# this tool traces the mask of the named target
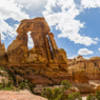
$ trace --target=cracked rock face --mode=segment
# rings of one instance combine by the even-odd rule
[[[77,59],[72,59],[68,61],[68,73],[72,75],[73,74],[77,75],[77,73],[81,73],[79,74],[83,73],[85,74],[86,77],[87,75],[88,80],[100,80],[100,57],[95,57],[88,59],[84,59],[84,58],[80,56],[80,57],[75,58]],[[81,76],[80,74],[79,76]],[[85,79],[84,80],[85,82]]]
[[[16,67],[12,69],[14,70],[17,66],[17,68],[19,67],[19,69],[17,69],[18,72],[22,69],[20,69],[21,66],[23,68],[22,72],[25,72],[24,78],[30,79],[33,83],[38,84],[36,83],[43,84],[52,84],[61,82],[61,80],[70,79],[68,80],[73,80],[77,83],[88,83],[88,80],[95,79],[100,79],[100,58],[95,57],[88,60],[84,59],[82,56],[78,56],[77,58],[69,60],[67,60],[66,53],[64,50],[65,49],[59,49],[54,38],[54,34],[50,32],[50,29],[46,21],[43,17],[37,17],[39,18],[32,19],[28,19],[22,20],[17,30],[17,34],[18,32],[16,39],[11,43],[7,49],[7,51],[5,51],[5,47],[0,41],[0,64],[5,64],[11,67]],[[28,43],[28,37],[27,33],[30,32],[31,34],[32,39],[34,43],[34,47],[30,50],[29,50],[27,45]],[[33,71],[28,69],[32,67]],[[38,78],[40,80],[37,80],[37,76]],[[47,81],[42,81],[42,80],[46,80]],[[26,71],[29,70],[29,72]]]
[[[0,43],[0,63],[5,64],[7,63],[7,58],[6,54],[5,45]]]
[[[23,63],[28,63],[32,62],[31,58],[34,59],[33,63],[54,63],[58,64],[58,63],[62,64],[66,64],[66,54],[64,50],[58,49],[58,48],[54,39],[54,37],[53,33],[50,32],[50,29],[47,23],[44,18],[40,17],[39,18],[31,19],[22,20],[21,23],[18,28],[17,31],[18,34],[16,38],[9,46],[7,50],[8,58],[8,62],[11,63],[17,63],[15,64],[20,63],[18,64]],[[33,48],[31,51],[33,50],[33,53],[29,51],[27,46],[28,42],[28,38],[27,33],[30,32],[31,32],[31,36],[34,43],[34,47]],[[35,60],[36,62],[34,62]]]
[[[50,32],[50,29],[47,22],[46,21],[43,17],[37,17],[39,18],[32,19],[28,19],[22,20],[17,30],[17,34],[18,32],[16,39],[8,46],[6,56],[7,60],[5,64],[9,67],[8,70],[10,70],[15,77],[17,76],[15,72],[15,70],[19,72],[17,73],[21,73],[19,74],[25,73],[21,78],[27,79],[31,81],[32,83],[37,84],[50,84],[59,83],[61,80],[66,79],[67,66],[67,62],[66,51],[65,53],[64,49],[59,49],[57,46],[56,42],[54,38],[54,34]],[[28,43],[28,37],[27,33],[30,32],[32,39],[34,43],[34,47],[30,50],[29,50],[27,45]],[[23,69],[22,71],[20,67],[24,68]],[[32,70],[28,70],[31,68],[32,66]],[[11,67],[13,66],[14,68]],[[32,71],[33,69],[33,73]],[[28,71],[30,72],[27,72]]]

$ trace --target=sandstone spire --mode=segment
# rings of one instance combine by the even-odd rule
[[[1,32],[0,34],[0,46],[1,44]]]

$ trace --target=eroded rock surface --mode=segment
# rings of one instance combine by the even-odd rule
[[[1,63],[5,64],[7,61],[6,53],[5,46],[5,45],[1,43],[1,33],[0,35],[0,63]]]
[[[17,77],[20,77],[26,79],[31,80],[32,83],[37,84],[48,84],[59,83],[61,80],[66,79],[67,65],[67,60],[66,51],[65,53],[64,49],[59,49],[54,38],[54,34],[50,32],[50,29],[46,21],[43,17],[37,17],[39,18],[32,19],[28,19],[22,20],[17,30],[17,34],[18,32],[16,39],[8,46],[6,56],[7,54],[7,60],[5,64],[8,68],[7,70],[8,70],[14,75],[16,80],[17,80]],[[28,43],[28,37],[27,33],[30,32],[32,39],[34,43],[34,47],[30,50],[29,50],[27,45]],[[21,71],[20,67],[23,67],[23,70]],[[32,67],[32,70],[29,70],[31,68],[29,67]],[[30,71],[28,72],[27,72],[28,70]],[[31,72],[33,70],[32,74]],[[11,67],[13,66],[14,68]]]
[[[32,19],[28,19],[22,20],[17,30],[17,34],[18,32],[16,39],[11,43],[7,49],[7,51],[6,51],[3,43],[2,45],[0,41],[0,65],[3,65],[7,67],[8,67],[9,72],[10,70],[14,75],[16,79],[17,76],[26,79],[31,80],[32,83],[37,84],[58,84],[63,80],[67,79],[73,81],[77,83],[88,83],[89,80],[100,80],[100,58],[98,57],[94,57],[90,59],[85,59],[81,56],[76,57],[78,58],[72,59],[67,59],[66,53],[64,49],[59,49],[54,38],[54,34],[52,33],[51,32],[49,27],[45,19],[41,17],[37,17],[39,18]],[[34,43],[34,47],[30,50],[29,50],[27,45],[28,43],[28,37],[27,33],[30,32],[31,34],[32,39]],[[30,69],[31,67],[31,71]]]
[[[34,60],[32,61],[35,63],[39,63],[39,59],[41,64],[41,62],[44,63],[55,63],[59,64],[58,63],[67,65],[66,58],[66,54],[64,50],[62,50],[58,49],[58,48],[54,39],[54,37],[53,33],[50,32],[50,29],[47,23],[44,18],[37,18],[33,19],[30,19],[22,20],[20,25],[19,26],[17,30],[18,36],[17,34],[16,40],[13,41],[8,48],[7,52],[8,54],[9,63],[28,63],[32,62],[31,59],[31,58],[35,58],[38,60],[34,62]],[[33,40],[34,44],[34,48],[31,51],[33,50],[34,51],[30,53],[27,47],[28,38],[27,33],[30,32],[31,32],[31,36]]]
[[[84,58],[80,56],[81,57],[77,56],[79,57],[75,59],[70,59],[68,65],[68,73],[72,75],[72,74],[79,73],[85,73],[85,76],[87,76],[88,80],[100,80],[100,57],[95,57],[88,59],[84,59]]]

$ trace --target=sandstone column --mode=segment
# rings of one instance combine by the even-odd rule
[[[24,63],[25,61],[25,59],[27,56],[28,49],[27,44],[28,37],[27,34],[23,33],[19,34],[16,38],[17,39],[13,41],[11,45],[10,44],[7,50],[8,57],[9,63],[14,63],[16,64],[20,63]]]

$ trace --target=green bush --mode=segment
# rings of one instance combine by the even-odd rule
[[[14,90],[12,89],[16,90],[27,89],[31,91],[33,93],[34,84],[33,84],[30,82],[24,79],[24,74],[28,74],[26,69],[25,71],[24,69],[26,68],[22,67],[16,67],[10,66],[12,67],[0,67],[0,75],[6,77],[7,77],[7,81],[3,80],[2,81],[0,84],[0,90],[6,90],[4,89],[11,90],[11,89]],[[27,71],[32,73],[31,69],[30,69]],[[8,84],[7,82],[8,80]]]
[[[46,98],[48,98],[48,100],[63,100],[61,99],[63,95],[63,94],[62,90],[59,88],[49,89],[51,88],[47,88],[43,90],[45,91],[42,92],[42,96]]]
[[[20,82],[18,87],[20,88],[18,89],[29,89],[28,81],[26,80],[21,82]]]
[[[42,91],[42,96],[46,98],[48,98],[48,100],[73,100],[77,99],[78,100],[82,100],[82,99],[79,93],[74,93],[66,95],[66,93],[65,93],[67,89],[69,89],[71,86],[70,82],[69,82],[65,80],[61,82],[61,87],[50,89],[52,88],[45,88],[43,92]]]
[[[88,95],[87,98],[87,100],[97,100],[95,96],[92,95]]]
[[[64,80],[61,82],[61,86],[62,85],[64,90],[66,90],[70,88],[72,86],[70,82],[66,80]]]
[[[97,90],[96,95],[97,100],[100,100],[100,91],[98,91]]]
[[[0,83],[0,90],[13,90],[14,88],[13,84],[9,81],[6,83],[5,80],[2,80],[2,83]]]
[[[96,94],[92,95],[88,95],[87,98],[87,100],[100,100],[100,91],[97,91]]]
[[[34,90],[35,85],[34,87],[34,84],[33,84],[27,80],[23,80],[25,81],[20,82],[17,88],[20,90],[28,89],[30,92],[34,93],[33,88]]]
[[[76,92],[68,95],[68,99],[66,100],[82,100],[82,96],[81,98],[80,93]]]

